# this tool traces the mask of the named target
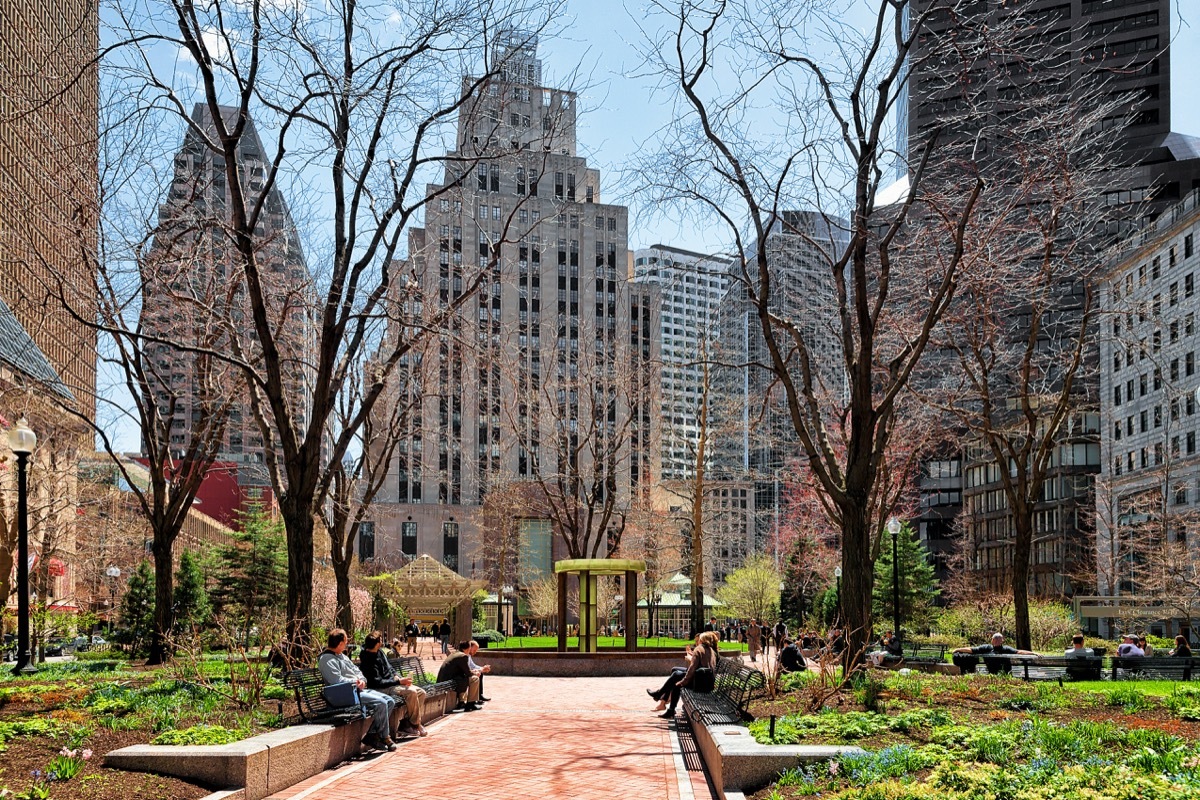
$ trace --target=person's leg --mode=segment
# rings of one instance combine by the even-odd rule
[[[380,743],[390,740],[390,719],[391,713],[395,706],[395,700],[388,695],[372,690],[361,690],[359,694],[362,703],[366,705],[372,716],[372,723],[368,737],[372,737]]]
[[[395,687],[394,692],[396,696],[402,699],[405,705],[404,717],[397,730],[407,728],[413,731],[417,731],[421,729],[426,692],[419,687],[413,686],[406,687]]]
[[[675,667],[659,689],[652,693],[652,697],[657,700],[663,699],[669,694],[671,686],[678,682],[687,671],[680,667]]]

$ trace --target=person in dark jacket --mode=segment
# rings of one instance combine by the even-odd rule
[[[364,639],[359,665],[369,689],[385,693],[403,701],[405,708],[405,717],[398,727],[394,738],[404,735],[427,736],[428,732],[422,725],[424,704],[426,693],[423,689],[412,685],[412,678],[398,676],[382,650],[383,634],[379,631],[374,631]]]
[[[444,656],[449,654],[449,643],[452,632],[448,620],[444,618],[437,628],[437,634],[440,639],[441,647],[441,652]]]
[[[780,664],[784,671],[789,672],[797,672],[807,670],[806,662],[799,648],[795,642],[785,638],[784,645],[779,652],[779,658]]]
[[[467,652],[470,648],[470,641],[458,644],[458,651],[451,655],[442,663],[437,675],[437,682],[453,681],[458,698],[458,703],[454,710],[475,711],[482,707],[480,703],[466,702],[471,687],[479,682],[479,676],[473,673],[470,667],[470,660]]]

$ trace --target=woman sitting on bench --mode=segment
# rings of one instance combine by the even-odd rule
[[[648,695],[660,702],[654,711],[662,712],[661,717],[668,718],[675,716],[681,689],[686,687],[699,692],[711,692],[715,684],[715,672],[717,667],[719,635],[714,631],[708,631],[697,634],[694,647],[689,646],[686,650],[685,659],[689,662],[687,667],[675,667],[661,688],[656,691],[647,690]]]

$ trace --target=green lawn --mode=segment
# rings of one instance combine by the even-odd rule
[[[1199,685],[1195,681],[1187,682],[1182,682],[1162,680],[1130,680],[1128,681],[1076,681],[1064,683],[1064,688],[1083,691],[1095,691],[1107,693],[1117,687],[1134,687],[1143,694],[1158,697],[1166,697],[1175,694],[1178,687]]]

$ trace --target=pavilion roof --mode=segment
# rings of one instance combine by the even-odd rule
[[[427,554],[423,554],[399,570],[376,577],[375,581],[388,584],[398,592],[400,602],[409,615],[444,615],[449,608],[471,597],[477,591],[484,588],[485,582],[466,578],[458,574]]]

